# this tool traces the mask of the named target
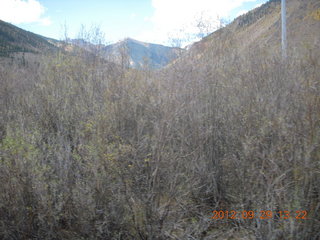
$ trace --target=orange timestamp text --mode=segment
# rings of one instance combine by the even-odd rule
[[[212,210],[212,215],[211,219],[217,220],[228,219],[254,219],[256,218],[264,220],[271,219],[291,219],[306,220],[307,218],[308,212],[304,210],[290,211],[273,211],[269,210],[253,211],[249,210],[237,211],[233,210],[229,211],[218,210],[214,210],[213,212]]]

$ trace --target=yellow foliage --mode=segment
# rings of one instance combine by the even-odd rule
[[[311,15],[313,18],[314,19],[320,21],[320,8],[315,10],[311,13]]]

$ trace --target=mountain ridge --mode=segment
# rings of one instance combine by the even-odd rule
[[[255,49],[263,49],[268,54],[272,55],[276,53],[280,54],[281,48],[281,0],[270,0],[259,7],[252,10],[245,14],[238,17],[226,26],[210,34],[198,42],[194,43],[190,48],[189,56],[196,55],[199,57],[204,54],[210,48],[214,48],[218,45],[222,45],[226,48],[234,48],[239,54],[249,52]],[[287,3],[287,31],[288,49],[292,54],[296,51],[303,51],[306,46],[313,46],[320,44],[318,34],[314,34],[320,27],[320,16],[318,20],[317,10],[320,12],[320,2],[315,0],[306,1],[298,0],[293,0]]]
[[[12,53],[24,52],[28,52],[37,53],[44,50],[46,51],[51,50],[55,50],[56,48],[54,44],[50,43],[49,38],[24,30],[12,24],[0,20],[0,56],[8,56]]]
[[[124,52],[127,54],[128,67],[137,68],[149,67],[153,69],[158,69],[166,66],[169,62],[178,57],[183,50],[178,48],[170,47],[159,44],[149,43],[136,40],[132,38],[126,38],[123,40],[113,44],[105,45],[102,44],[98,45],[93,44],[83,39],[69,39],[65,41],[60,41],[33,33],[20,28],[12,24],[0,20],[0,56],[4,57],[8,57],[12,54],[25,52],[34,53],[39,53],[49,51],[55,51],[59,49],[69,52],[75,51],[76,48],[81,48],[93,54],[98,54],[109,61],[120,64],[122,60],[120,59]]]
[[[68,42],[60,41],[52,39],[26,31],[11,24],[0,20],[0,56],[6,56],[18,52],[25,52],[38,53],[43,51],[52,50],[63,49],[67,51],[73,51],[75,46],[96,53],[97,47],[105,59],[119,64],[123,59],[124,53],[128,55],[126,60],[129,67],[138,68],[151,67],[149,68],[158,69],[173,63],[181,57],[201,58],[208,50],[213,51],[218,51],[215,46],[221,46],[223,51],[231,48],[236,50],[240,54],[251,51],[258,48],[262,48],[271,55],[281,50],[281,33],[280,4],[281,0],[270,0],[264,4],[238,17],[225,27],[219,29],[205,37],[201,40],[190,45],[187,50],[178,48],[173,48],[158,44],[142,42],[129,37],[110,45],[94,45],[82,39],[75,39]],[[315,0],[306,1],[298,0],[294,0],[287,3],[287,10],[288,48],[291,52],[296,51],[304,51],[303,48],[320,44],[319,39],[313,32],[320,28],[320,2]]]
[[[179,48],[164,46],[165,45],[144,42],[131,38],[125,38],[125,39],[114,44],[108,45],[102,49],[104,55],[108,60],[117,62],[118,63],[120,62],[123,55],[124,54],[128,56],[128,63],[130,67],[137,68],[142,68],[146,66],[155,69],[161,68],[165,66],[170,62],[178,57],[184,50]]]

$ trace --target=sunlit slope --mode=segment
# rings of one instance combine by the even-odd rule
[[[23,52],[39,52],[56,49],[54,45],[50,43],[48,39],[44,37],[24,30],[13,25],[0,20],[0,56],[8,56],[12,53]]]
[[[103,50],[104,56],[109,60],[114,61],[117,63],[122,63],[123,59],[125,55],[130,66],[134,68],[138,68],[149,67],[153,69],[158,69],[165,66],[170,62],[178,57],[183,50],[182,49],[165,46],[157,44],[147,43],[139,41],[129,38],[124,40],[117,43],[106,46]]]
[[[213,50],[219,48],[219,51],[231,51],[241,54],[251,52],[257,49],[262,50],[266,56],[271,56],[279,54],[281,49],[281,0],[272,0],[259,7],[235,19],[232,23],[208,36],[201,41],[194,44],[190,49],[190,53],[198,59],[209,49]],[[310,51],[319,51],[320,39],[319,35],[320,25],[320,1],[316,0],[292,0],[287,2],[287,25],[288,55],[291,56],[304,53]]]

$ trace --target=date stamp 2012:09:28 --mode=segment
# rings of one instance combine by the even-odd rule
[[[212,210],[212,215],[211,219],[215,220],[230,219],[254,219],[256,218],[264,220],[273,219],[292,219],[303,220],[307,220],[308,212],[304,210],[290,211],[273,211],[269,210],[253,211],[249,210],[237,211],[233,210],[229,211],[218,210],[214,210],[213,212]]]

